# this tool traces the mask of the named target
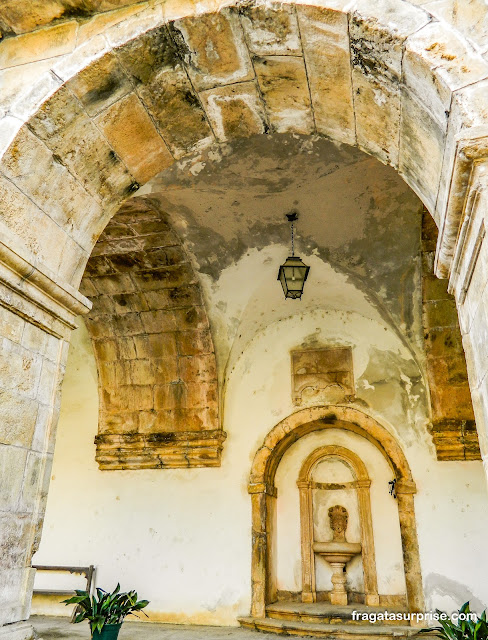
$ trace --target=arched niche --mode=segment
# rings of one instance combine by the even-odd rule
[[[365,604],[373,606],[379,605],[379,601],[371,510],[370,491],[371,481],[364,463],[356,453],[344,447],[335,445],[327,445],[317,449],[310,454],[302,465],[297,483],[300,495],[301,550],[302,564],[302,602],[315,602],[317,598],[315,574],[315,555],[313,551],[314,534],[313,513],[313,490],[320,488],[313,479],[313,474],[319,464],[326,460],[337,459],[345,463],[352,473],[354,480],[354,489],[357,494],[360,524],[365,597]]]
[[[409,612],[424,611],[424,603],[414,503],[416,488],[407,459],[398,443],[391,433],[375,419],[356,408],[344,406],[330,405],[300,410],[279,423],[270,431],[254,457],[248,489],[252,502],[252,547],[251,578],[252,593],[251,616],[262,619],[266,614],[266,605],[275,599],[275,588],[271,561],[274,515],[277,492],[275,485],[276,471],[283,456],[292,444],[305,435],[318,431],[337,428],[360,435],[376,446],[388,463],[394,473],[405,572],[406,596]]]
[[[80,288],[94,304],[85,321],[92,339],[98,367],[99,399],[99,423],[96,459],[103,470],[219,467],[225,434],[220,427],[217,369],[213,338],[199,279],[179,238],[167,215],[148,199],[134,198],[127,201],[109,223],[100,237],[88,262]]]

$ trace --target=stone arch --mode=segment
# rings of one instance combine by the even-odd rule
[[[248,489],[252,502],[252,617],[263,618],[266,614],[266,606],[273,598],[274,587],[270,573],[273,517],[277,492],[274,482],[278,465],[288,448],[301,437],[316,431],[338,428],[360,435],[376,446],[391,467],[396,480],[395,489],[397,497],[404,563],[407,599],[407,605],[410,611],[423,611],[424,604],[419,551],[415,519],[414,496],[416,488],[407,459],[397,441],[388,430],[375,419],[354,407],[330,405],[300,410],[278,423],[269,433],[256,453],[252,465]]]
[[[219,466],[224,434],[219,427],[218,384],[213,339],[199,281],[178,236],[165,213],[147,199],[136,198],[129,200],[111,220],[100,237],[88,262],[81,288],[93,305],[85,321],[94,346],[99,375],[99,433],[96,438],[98,463],[101,469],[126,469]]]
[[[147,180],[179,158],[211,142],[268,131],[319,134],[356,146],[396,168],[433,214],[440,229],[438,272],[446,274],[467,186],[466,178],[477,159],[486,155],[486,135],[479,129],[472,134],[465,130],[484,123],[487,115],[480,106],[488,73],[488,63],[459,34],[421,8],[398,0],[388,0],[387,7],[365,2],[349,10],[317,5],[273,4],[268,7],[230,5],[218,12],[204,11],[183,17],[156,5],[97,32],[71,54],[56,60],[19,107],[14,105],[3,128],[2,171],[3,230],[64,281],[78,286],[95,240],[122,201]],[[201,34],[211,34],[215,56],[207,58]],[[32,235],[32,220],[44,233]],[[31,158],[35,157],[37,171],[31,172]]]
[[[365,465],[358,455],[344,447],[333,445],[328,445],[317,449],[308,456],[301,467],[298,480],[300,482],[308,482],[316,465],[326,457],[332,457],[337,458],[345,462],[352,471],[354,476],[357,481],[361,481],[368,482],[370,479]]]
[[[253,460],[250,477],[250,487],[255,486],[273,487],[277,467],[288,447],[297,439],[317,430],[337,427],[338,424],[347,424],[347,429],[364,437],[377,447],[390,465],[398,482],[414,485],[409,464],[402,450],[390,432],[376,420],[360,410],[353,407],[331,405],[327,407],[315,407],[298,411],[276,425],[268,434]]]

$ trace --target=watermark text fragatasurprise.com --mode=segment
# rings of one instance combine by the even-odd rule
[[[454,612],[450,615],[446,613],[437,611],[421,612],[392,612],[387,610],[376,612],[368,612],[353,610],[352,615],[353,621],[361,621],[373,623],[387,621],[424,622],[428,623],[431,622],[445,621],[450,620],[455,623],[459,621],[469,621],[476,622],[478,618],[477,614],[473,612]]]

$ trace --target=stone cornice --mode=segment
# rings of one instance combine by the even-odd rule
[[[77,328],[73,320],[79,315],[88,312],[91,307],[90,301],[83,296],[67,283],[58,283],[54,274],[50,273],[46,268],[42,267],[32,255],[26,255],[26,251],[18,247],[0,231],[0,305],[57,337],[66,338],[72,329]]]
[[[221,455],[224,441],[227,434],[221,430],[211,430],[177,432],[141,433],[105,433],[99,434],[94,438],[97,446],[96,460],[101,470],[124,470],[157,469],[200,467],[219,467],[221,463]]]

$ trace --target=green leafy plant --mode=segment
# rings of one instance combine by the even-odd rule
[[[62,602],[67,605],[74,604],[78,605],[79,613],[77,613],[74,622],[79,623],[85,620],[89,621],[92,632],[96,631],[101,632],[105,625],[119,624],[122,623],[126,616],[131,615],[138,617],[135,612],[140,611],[148,617],[142,609],[146,607],[150,602],[146,600],[137,600],[138,596],[135,590],[127,592],[120,592],[120,584],[119,583],[113,592],[109,593],[100,588],[96,588],[96,595],[91,596],[87,591],[75,590],[76,595]]]
[[[439,618],[440,627],[428,628],[423,629],[418,633],[427,633],[436,635],[444,640],[488,640],[488,624],[485,610],[476,620],[470,620],[468,614],[471,614],[469,602],[466,602],[460,609],[454,620],[449,618],[446,614],[436,610],[437,615],[445,617],[445,619]]]

